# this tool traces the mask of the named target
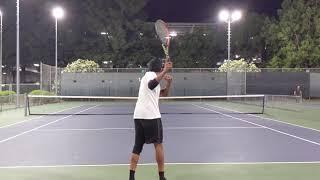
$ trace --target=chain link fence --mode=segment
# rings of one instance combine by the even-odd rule
[[[61,76],[63,69],[64,68],[58,68],[56,69],[55,66],[52,66],[41,63],[40,68],[40,89],[43,90],[56,93],[57,91],[57,94],[60,94]],[[57,70],[57,82],[56,79],[56,72]]]

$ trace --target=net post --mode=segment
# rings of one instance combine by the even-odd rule
[[[262,113],[263,115],[265,111],[265,107],[266,97],[264,94],[263,99],[262,109]]]

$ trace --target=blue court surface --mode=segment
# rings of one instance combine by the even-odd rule
[[[168,164],[204,164],[227,163],[315,163],[320,162],[320,132],[316,130],[285,123],[276,120],[268,119],[249,114],[233,114],[222,108],[207,104],[208,105],[185,104],[183,108],[201,110],[204,114],[166,114],[162,115],[164,130],[165,160]],[[57,115],[53,116],[36,116],[32,120],[0,128],[0,167],[59,166],[78,166],[121,165],[128,164],[134,141],[134,132],[132,115]],[[144,164],[155,163],[153,145],[145,145],[140,162]],[[101,106],[81,106],[67,110],[73,113],[81,113],[89,111],[104,111]],[[174,107],[161,107],[161,111],[169,111],[165,109]],[[127,109],[132,109],[132,107],[120,107]]]

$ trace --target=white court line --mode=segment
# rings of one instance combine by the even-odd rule
[[[309,161],[307,162],[231,162],[211,163],[165,163],[165,165],[261,165],[286,164],[320,164],[320,161]],[[0,166],[0,169],[14,169],[33,168],[62,168],[83,167],[114,167],[125,166],[129,166],[129,164],[90,164],[84,165],[86,164],[82,165],[58,165],[38,166]],[[154,163],[144,163],[140,164],[137,165],[141,166],[155,166],[158,164]]]
[[[64,131],[100,131],[117,130],[134,130],[134,128],[95,128],[89,129],[81,128],[77,129],[71,128],[73,129],[40,129],[36,130],[39,132]],[[167,128],[162,128],[165,130],[185,130],[202,129],[265,129],[262,127],[169,127]]]
[[[254,117],[264,119],[271,121],[273,121],[289,125],[298,127],[311,130],[318,132],[320,132],[320,130],[308,127],[307,127],[300,125],[294,124],[287,122],[282,121],[274,119],[261,116],[260,116],[249,114],[246,115]]]
[[[255,123],[239,118],[229,115],[223,113],[207,108],[194,104],[193,104],[194,106],[211,111],[225,116],[227,117],[231,117],[231,118],[241,121],[254,125],[265,128],[266,129],[282,134],[288,136],[301,140],[307,142],[320,146],[320,143],[309,140],[304,138],[287,133],[265,126]],[[218,108],[222,109],[224,108],[217,107],[212,105],[210,106]]]
[[[34,118],[29,119],[15,123],[3,126],[0,126],[0,129],[2,129],[6,128],[20,124],[31,121],[39,119],[45,117],[49,116],[48,115],[45,115],[41,116]],[[55,112],[51,113],[51,114],[55,114],[65,111],[70,110],[76,108],[78,108],[83,106],[85,105],[80,105],[82,106],[78,106],[70,108]]]
[[[261,116],[250,114],[246,114],[246,115],[258,118],[265,119],[271,121],[279,122],[280,123],[290,125],[297,127],[303,128],[311,130],[318,132],[320,132],[320,130],[304,126],[291,123],[278,120],[274,119]],[[232,110],[227,108],[218,107],[218,108],[228,110],[228,111],[239,112],[239,111]],[[216,107],[210,104],[206,103],[206,105]]]
[[[67,116],[56,120],[51,122],[37,127],[27,131],[23,132],[11,137],[5,139],[0,141],[0,143],[6,142],[13,139],[23,135],[37,130],[41,128],[49,125],[60,121],[62,120],[70,117],[74,115],[73,114],[71,115]],[[88,108],[79,112],[75,113],[74,114],[80,113],[96,107],[97,106],[93,106],[93,107]]]

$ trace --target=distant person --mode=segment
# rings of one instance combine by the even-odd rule
[[[166,180],[164,173],[164,162],[163,139],[163,131],[160,111],[159,108],[159,96],[168,96],[172,80],[171,76],[167,74],[172,67],[172,63],[167,60],[165,62],[164,67],[162,67],[162,60],[158,59],[152,59],[148,64],[148,71],[141,80],[140,85],[138,98],[135,109],[134,113],[135,135],[135,142],[132,153],[130,165],[130,171],[129,180],[135,180],[135,173],[137,166],[144,144],[154,144],[157,164],[158,164],[159,180]],[[160,82],[163,78],[166,82],[166,85],[164,89],[161,90],[160,86]]]
[[[299,96],[299,98],[297,98],[297,102],[301,102],[302,100],[302,98],[303,94],[300,86],[298,85],[297,85],[294,91],[294,96]]]

